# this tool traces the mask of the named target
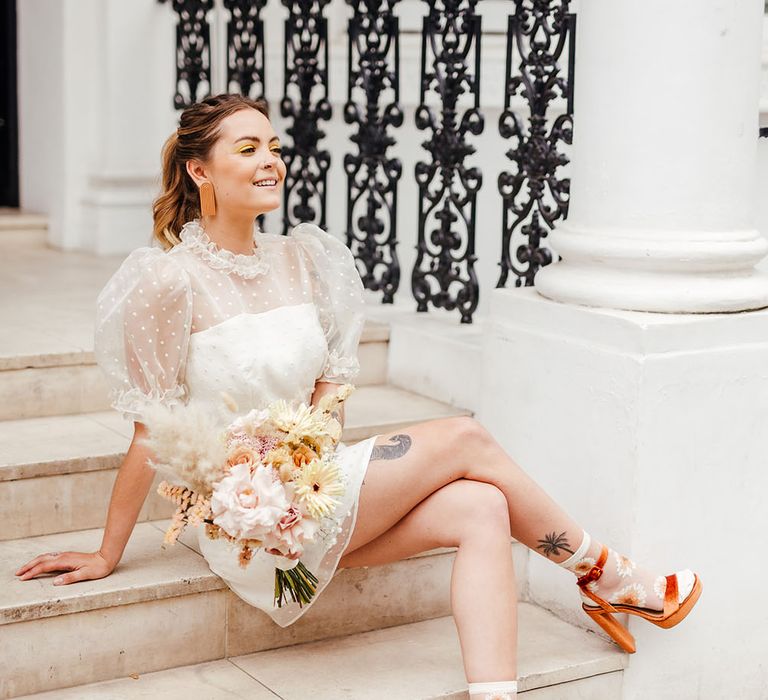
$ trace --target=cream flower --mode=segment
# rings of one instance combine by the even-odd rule
[[[233,466],[228,475],[215,485],[211,499],[211,508],[214,523],[219,526],[230,536],[240,539],[259,539],[271,531],[290,508],[282,483],[273,479],[272,469],[262,466],[257,467],[251,475],[251,467],[245,463]]]
[[[302,403],[296,408],[291,407],[285,400],[275,402],[270,408],[271,419],[275,427],[287,434],[287,441],[299,442],[304,438],[316,440],[326,437],[327,433],[327,416]]]
[[[295,481],[295,492],[301,506],[314,517],[318,518],[330,515],[339,502],[336,497],[344,494],[344,488],[341,482],[339,469],[335,463],[323,460],[315,460],[303,466],[301,473]]]
[[[666,576],[660,575],[654,580],[654,592],[659,598],[663,600],[665,596],[667,584]]]
[[[616,604],[621,604],[639,607],[644,607],[646,600],[646,592],[644,587],[638,583],[634,583],[626,586],[613,594],[609,602]]]

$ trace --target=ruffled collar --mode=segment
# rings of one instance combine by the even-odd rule
[[[254,226],[254,252],[250,254],[240,254],[221,248],[211,240],[198,220],[196,219],[185,224],[182,228],[179,235],[183,246],[200,256],[211,268],[229,273],[234,273],[246,279],[251,279],[268,271],[268,264],[262,246],[257,245],[258,227]]]

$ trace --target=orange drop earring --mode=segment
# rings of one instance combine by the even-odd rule
[[[214,216],[216,213],[216,203],[213,185],[207,181],[201,184],[199,188],[200,206],[201,216],[204,217]]]

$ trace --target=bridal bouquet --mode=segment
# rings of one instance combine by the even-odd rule
[[[344,489],[341,473],[332,456],[341,436],[341,426],[333,413],[354,389],[351,385],[342,385],[335,394],[324,396],[316,407],[290,405],[282,400],[237,418],[222,430],[202,407],[192,404],[172,409],[157,407],[145,416],[149,434],[146,443],[155,455],[150,465],[172,476],[173,484],[163,480],[157,492],[178,506],[165,537],[165,543],[173,544],[187,525],[205,524],[207,536],[212,539],[224,538],[239,547],[239,564],[246,567],[255,549],[262,548],[285,558],[286,568],[275,568],[275,604],[280,608],[288,596],[300,606],[310,601],[316,590],[317,579],[299,560],[306,544],[312,542],[324,522],[331,519]],[[226,400],[231,411],[238,410],[231,400]]]

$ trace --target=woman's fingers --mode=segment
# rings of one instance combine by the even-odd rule
[[[62,554],[59,552],[48,552],[37,556],[20,567],[17,571],[15,575],[19,576],[30,569],[35,566],[39,563],[51,559]]]
[[[30,562],[30,566],[25,564],[25,571],[18,577],[22,580],[26,580],[45,573],[51,573],[57,571],[68,571],[75,567],[70,560],[68,554],[64,554],[50,555],[51,554],[41,555]]]
[[[102,576],[90,577],[87,567],[83,566],[72,571],[56,577],[53,581],[53,585],[64,585],[92,578],[99,578]]]

